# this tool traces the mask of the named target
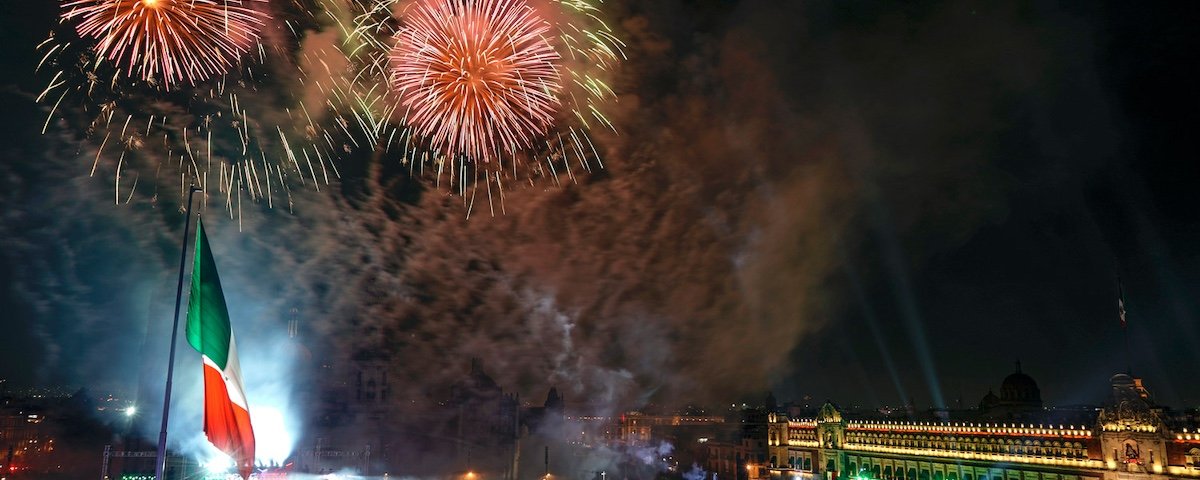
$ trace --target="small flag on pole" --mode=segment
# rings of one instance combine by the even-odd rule
[[[215,263],[202,223],[198,223],[195,255],[187,317],[186,334],[189,344],[202,354],[204,385],[204,431],[213,445],[233,458],[243,479],[248,478],[253,468],[255,440],[249,415],[231,323]]]
[[[1118,285],[1119,289],[1118,310],[1121,327],[1124,329],[1127,325],[1126,311],[1123,296],[1123,287],[1119,281]]]

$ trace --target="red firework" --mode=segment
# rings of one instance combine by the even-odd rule
[[[160,82],[169,90],[174,83],[185,82],[192,84],[229,71],[237,62],[240,56],[248,52],[258,39],[266,14],[244,5],[254,0],[64,0],[62,18],[67,21],[78,18],[77,32],[83,37],[97,39],[94,49],[99,57],[119,65],[130,76],[154,83]]]
[[[559,69],[560,56],[550,42],[551,27],[536,11],[522,0],[422,0],[406,14],[391,53],[391,86],[398,97],[408,126],[437,150],[449,155],[460,155],[477,160],[488,161],[502,153],[530,147],[553,123],[561,89]]]

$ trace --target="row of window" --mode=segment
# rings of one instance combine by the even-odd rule
[[[988,453],[1033,456],[1053,458],[1088,458],[1086,449],[1080,442],[1065,442],[1053,441],[1000,439],[985,437],[974,438],[970,437],[934,437],[893,434],[885,435],[850,433],[849,442],[867,445],[906,448]]]
[[[940,471],[918,470],[914,468],[906,469],[898,466],[893,472],[892,466],[868,465],[864,463],[861,469],[855,462],[851,462],[847,465],[849,472],[856,472],[855,476],[861,479],[899,480],[960,480],[957,472],[951,471],[944,474]],[[975,476],[973,472],[963,472],[961,480],[1005,480],[1004,474],[986,475]]]
[[[807,456],[803,457],[789,456],[787,465],[779,465],[777,456],[771,456],[770,463],[770,467],[777,468],[785,467],[794,470],[801,470],[811,472],[812,470],[812,458]]]

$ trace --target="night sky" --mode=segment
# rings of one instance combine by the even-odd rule
[[[306,389],[322,364],[385,362],[412,396],[465,373],[469,357],[480,357],[502,387],[537,397],[556,384],[575,402],[636,407],[642,404],[759,400],[770,389],[782,400],[831,399],[843,404],[974,405],[1020,362],[1050,405],[1100,402],[1110,376],[1128,365],[1117,313],[1118,275],[1125,286],[1131,366],[1163,404],[1200,406],[1200,303],[1200,198],[1198,52],[1199,3],[821,2],[658,0],[607,2],[605,11],[626,43],[628,58],[612,81],[620,99],[609,108],[619,134],[595,133],[606,169],[571,183],[512,189],[503,215],[467,214],[462,198],[409,173],[387,155],[351,154],[339,160],[342,181],[293,189],[293,207],[243,204],[241,230],[216,199],[205,216],[234,316],[243,318],[238,348],[275,344],[294,315],[302,325],[305,352],[291,370]],[[49,105],[33,101],[51,75],[35,74],[36,47],[55,22],[56,2],[0,2],[3,36],[0,135],[0,374],[15,384],[150,385],[162,366],[182,221],[177,178],[153,180],[158,159],[151,146],[128,155],[125,175],[144,174],[127,204],[114,205],[115,148],[104,151],[96,174],[89,176],[100,140],[67,119],[41,133]],[[266,93],[245,96],[257,111],[283,111],[287,101]]]

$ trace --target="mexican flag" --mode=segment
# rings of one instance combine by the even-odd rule
[[[201,222],[198,222],[195,255],[187,317],[186,334],[189,344],[202,354],[204,385],[204,430],[210,442],[233,458],[242,477],[248,479],[253,467],[255,443],[230,320],[214,259]]]

